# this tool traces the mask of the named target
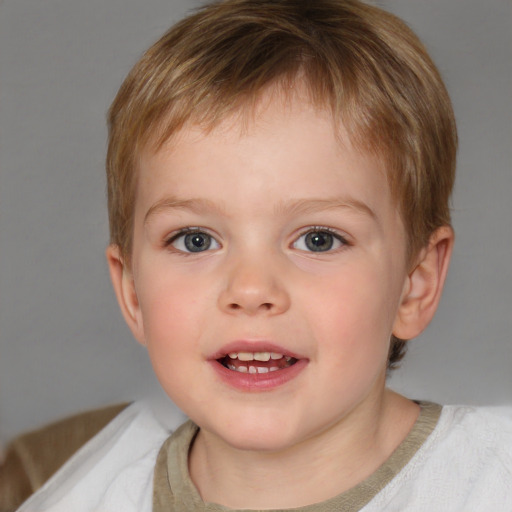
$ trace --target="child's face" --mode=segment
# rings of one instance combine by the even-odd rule
[[[208,434],[235,447],[260,450],[280,450],[336,428],[351,416],[363,418],[378,408],[384,388],[389,341],[407,278],[405,230],[389,192],[385,173],[377,161],[354,150],[345,136],[341,145],[336,137],[330,115],[315,109],[305,101],[294,100],[287,106],[277,98],[261,108],[245,130],[239,118],[229,118],[208,134],[189,126],[158,153],[142,157],[136,202],[132,270],[134,288],[132,300],[133,329],[138,340],[146,344],[158,379],[171,398]],[[267,361],[247,361],[255,356]]]

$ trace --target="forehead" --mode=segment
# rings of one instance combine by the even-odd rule
[[[259,100],[252,111],[238,110],[215,125],[206,127],[190,123],[186,125],[156,151],[144,153],[141,158],[137,204],[147,209],[169,198],[182,200],[203,195],[220,203],[236,204],[236,200],[248,201],[260,192],[273,202],[275,208],[308,196],[317,201],[328,195],[346,198],[348,202],[364,204],[383,203],[376,209],[381,211],[389,198],[386,175],[380,160],[354,147],[344,127],[334,121],[331,112],[313,105],[302,96],[284,97],[271,93]]]
[[[314,112],[326,121],[330,121],[330,128],[342,144],[351,143],[363,153],[382,153],[377,156],[382,158],[386,150],[380,139],[382,135],[373,133],[369,126],[365,106],[354,99],[339,105],[327,92],[321,93],[307,77],[299,72],[290,76],[285,75],[258,89],[239,96],[229,97],[217,96],[214,91],[200,104],[189,104],[186,98],[179,100],[170,113],[159,116],[141,132],[140,153],[154,154],[164,146],[172,146],[172,142],[187,132],[196,131],[204,134],[226,130],[239,131],[242,136],[272,117],[268,113],[274,112],[281,116],[280,120],[299,112]]]
[[[193,141],[238,137],[236,145],[249,140],[251,135],[258,131],[261,133],[280,124],[286,134],[298,133],[301,123],[309,123],[312,116],[316,118],[315,129],[321,126],[323,133],[322,139],[328,143],[334,142],[339,150],[348,150],[362,158],[374,160],[375,168],[381,175],[390,178],[388,171],[394,165],[389,165],[389,149],[384,143],[385,137],[381,134],[375,134],[359,117],[365,118],[364,112],[359,112],[362,108],[335,106],[327,96],[323,96],[310,85],[308,80],[299,73],[292,76],[277,80],[246,96],[233,100],[231,107],[227,110],[210,108],[207,104],[205,110],[196,106],[183,122],[172,114],[162,118],[147,132],[143,134],[137,151],[139,164],[153,158],[157,155],[171,157],[182,150],[185,142],[189,144]],[[393,179],[389,180],[394,198],[397,199]],[[216,103],[213,95],[207,102]],[[142,166],[137,166],[136,175],[140,172]],[[351,112],[354,108],[358,113]]]

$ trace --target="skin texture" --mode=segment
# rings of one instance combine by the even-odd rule
[[[242,508],[296,507],[324,500],[352,487],[373,472],[405,437],[418,415],[418,406],[384,388],[390,334],[409,339],[422,331],[436,311],[454,238],[450,228],[440,228],[432,237],[431,244],[420,252],[412,268],[407,267],[405,229],[389,190],[385,171],[378,161],[356,151],[344,133],[337,137],[329,114],[316,109],[299,96],[287,101],[270,94],[263,98],[250,121],[235,114],[207,133],[197,126],[188,126],[155,154],[142,154],[136,201],[131,267],[127,269],[116,246],[106,251],[114,287],[127,322],[138,341],[146,345],[158,379],[169,396],[201,429],[190,454],[190,473],[204,500]],[[301,368],[282,382],[236,386],[222,378],[215,357],[237,348],[262,350],[266,347],[296,356]],[[180,229],[198,229],[210,243],[209,250],[188,253]],[[332,249],[314,253],[306,243],[306,233],[327,232],[333,235]]]

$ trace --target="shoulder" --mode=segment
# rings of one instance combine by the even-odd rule
[[[154,464],[161,445],[170,434],[183,420],[183,416],[176,410],[153,403],[145,402],[136,402],[125,409],[112,420],[109,424],[87,443],[35,494],[18,510],[25,512],[56,512],[65,511],[86,512],[94,510],[131,511],[151,510],[151,490]]]
[[[465,448],[464,453],[470,459],[474,459],[475,463],[493,454],[499,459],[510,462],[512,461],[512,407],[484,407],[462,406],[444,406],[437,430],[438,432],[439,444],[448,450],[452,447],[457,453],[461,454],[461,448]],[[510,464],[508,469],[512,470]]]
[[[436,428],[408,464],[379,496],[375,503],[382,510],[420,511],[445,510],[464,512],[468,510],[490,511],[499,510],[512,510],[512,407],[498,407],[444,406]]]
[[[495,407],[445,406],[440,420],[438,432],[429,451],[433,460],[432,471],[441,471],[452,488],[452,492],[456,492],[465,497],[475,510],[505,510],[504,505],[508,506],[507,510],[512,510],[512,407]]]
[[[32,494],[38,489],[82,446],[93,437],[129,404],[118,404],[99,409],[95,409],[68,417],[23,434],[17,437],[10,442],[5,453],[4,459],[0,465],[0,510],[15,510]]]

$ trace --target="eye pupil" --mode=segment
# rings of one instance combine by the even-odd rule
[[[211,244],[211,237],[204,233],[193,233],[185,236],[184,243],[188,251],[193,252],[199,252],[207,250]]]
[[[309,250],[316,252],[329,251],[333,246],[334,240],[332,235],[330,233],[319,231],[315,232],[307,233],[305,240],[306,245]]]

